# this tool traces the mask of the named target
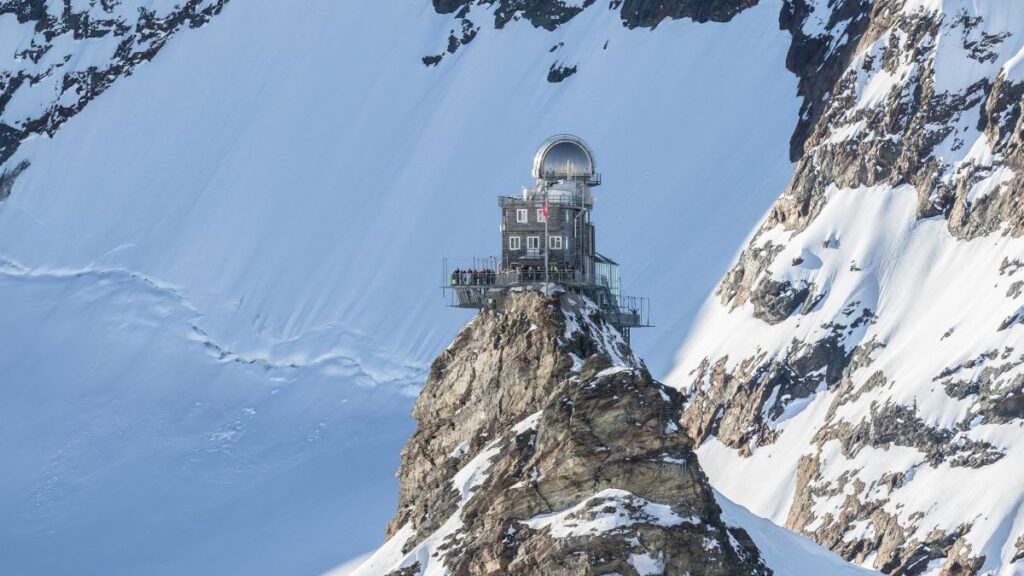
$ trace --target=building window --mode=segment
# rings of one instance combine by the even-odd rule
[[[543,208],[536,210],[536,218],[537,222],[541,223],[546,221]]]
[[[539,250],[540,242],[540,238],[537,236],[527,237],[527,250]]]
[[[509,250],[521,250],[521,238],[517,236],[509,237]]]
[[[560,236],[548,236],[548,247],[553,250],[561,250],[563,247],[563,238]]]
[[[516,209],[516,219],[517,223],[528,223],[528,209]]]

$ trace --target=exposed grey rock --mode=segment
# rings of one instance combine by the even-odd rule
[[[992,63],[1008,33],[983,33],[982,20],[963,11],[903,11],[904,1],[832,0],[828,2],[785,1],[779,23],[794,36],[786,65],[799,76],[799,91],[804,101],[789,153],[796,164],[792,179],[715,293],[730,312],[750,303],[755,319],[771,325],[828,304],[828,297],[809,284],[787,279],[771,271],[806,264],[785,249],[785,235],[802,232],[824,209],[829,188],[912,185],[918,194],[917,217],[942,218],[954,238],[971,239],[993,234],[1024,235],[1024,180],[1024,84],[1010,82],[1004,75],[982,78],[957,93],[938,92],[933,61],[938,43],[960,43],[971,62]],[[847,456],[869,447],[910,446],[924,454],[924,466],[984,467],[1001,459],[1004,452],[989,443],[970,440],[966,433],[978,425],[1018,422],[1024,419],[1024,358],[1012,351],[996,350],[936,375],[936,389],[970,404],[966,417],[950,429],[927,425],[913,406],[877,403],[857,422],[841,421],[836,414],[871,391],[899,385],[881,370],[864,373],[884,341],[859,342],[861,332],[854,330],[844,340],[827,331],[771,352],[759,350],[741,358],[706,357],[690,377],[688,405],[683,417],[684,428],[699,442],[711,435],[744,455],[775,439],[773,420],[779,417],[781,397],[805,398],[823,385],[835,392],[825,422],[814,440],[818,447],[837,440]],[[894,486],[906,481],[894,472],[868,487],[852,476],[826,483],[815,457],[802,460],[789,525],[852,560],[875,557],[875,567],[892,574],[918,574],[934,559],[946,558],[942,574],[977,574],[985,559],[967,548],[963,530],[932,534],[920,541],[910,539],[916,518],[898,519],[880,509]],[[965,151],[966,135],[980,130],[991,147],[992,162],[951,164],[940,150]],[[856,106],[865,75],[883,72],[898,76],[878,105]],[[1005,168],[1014,175],[986,194],[972,196],[972,190]],[[993,319],[991,330],[1014,330],[1024,317],[1019,309],[1005,318]],[[872,538],[847,538],[851,522],[870,522],[874,528]],[[812,504],[830,496],[842,502],[823,516],[814,514]],[[1024,263],[1008,257],[1000,266],[1000,274],[1013,277]],[[1006,297],[1018,298],[1024,282],[1011,283]],[[857,261],[850,261],[850,272],[863,270]],[[840,127],[856,127],[840,135]],[[804,357],[804,368],[793,368]],[[941,339],[953,335],[952,326]]]
[[[778,281],[765,277],[751,294],[751,301],[754,307],[754,316],[770,324],[776,324],[788,318],[800,308],[806,301],[811,292],[812,286],[807,283],[796,284],[786,281]]]
[[[474,39],[480,27],[469,16],[471,8],[479,7],[483,10],[493,10],[494,16],[493,26],[497,29],[501,29],[511,21],[525,19],[536,27],[552,30],[569,21],[586,7],[592,5],[595,0],[586,0],[583,6],[578,6],[558,0],[432,0],[433,8],[440,14],[453,14],[462,32],[457,35],[454,29],[450,32],[445,53],[424,57],[423,61],[427,66],[440,64],[446,54],[453,54],[462,46],[469,44]]]
[[[552,64],[548,72],[547,81],[551,83],[558,83],[571,76],[577,72],[577,66],[566,66],[558,64]]]
[[[581,4],[564,0],[432,0],[434,9],[441,14],[452,14],[462,29],[461,38],[453,29],[448,38],[447,53],[454,53],[460,47],[469,43],[479,29],[479,25],[469,18],[472,8],[493,12],[493,27],[500,30],[513,21],[525,20],[535,27],[553,31],[595,4],[595,0],[585,0]],[[757,4],[758,0],[610,0],[606,8],[619,11],[624,26],[630,28],[653,28],[666,19],[689,19],[699,22],[717,21],[726,23],[743,10]],[[423,57],[423,62],[430,67],[443,61],[445,53]],[[548,73],[548,82],[558,82],[572,73],[559,77],[552,68]],[[575,67],[565,69],[575,72]]]
[[[803,156],[804,145],[830,102],[828,97],[837,81],[845,71],[854,52],[870,21],[870,0],[839,0],[831,3],[832,10],[825,34],[812,36],[805,33],[803,27],[812,10],[807,0],[789,0],[783,3],[779,21],[780,28],[789,31],[793,38],[787,54],[786,67],[798,76],[798,94],[803,98],[797,126],[790,140],[790,159],[794,161]]]
[[[692,376],[695,383],[695,391],[689,400],[681,421],[684,428],[699,443],[713,435],[726,445],[740,449],[742,455],[749,453],[753,447],[773,442],[775,435],[770,424],[782,415],[789,404],[808,397],[820,388],[835,389],[852,363],[853,370],[869,362],[870,353],[882,345],[873,341],[862,345],[856,340],[865,325],[875,321],[874,314],[865,308],[859,308],[858,303],[846,308],[847,323],[834,322],[822,326],[829,336],[809,342],[794,340],[782,358],[770,359],[763,353],[744,359],[731,371],[726,369],[729,358],[721,358],[713,365],[705,361]]]
[[[1005,40],[1005,35],[975,34],[979,21],[960,13],[952,23],[933,12],[902,13],[902,2],[830,1],[832,11],[824,31],[808,37],[802,27],[812,10],[805,0],[790,0],[784,4],[780,24],[794,35],[786,65],[799,76],[803,107],[791,143],[791,157],[796,163],[794,176],[736,265],[743,269],[763,248],[759,237],[778,226],[793,232],[801,231],[822,211],[827,187],[852,188],[866,186],[912,184],[919,193],[919,217],[944,216],[953,235],[968,239],[999,232],[1019,236],[1024,234],[1024,207],[1019,192],[1024,189],[1024,117],[1024,83],[1011,83],[1003,76],[971,85],[964,93],[936,93],[931,61],[942,26],[961,26],[965,48],[980,62],[994,58],[993,47]],[[955,140],[954,127],[974,116],[1000,161],[992,165],[967,164],[954,171],[933,155],[936,147],[948,138]],[[858,72],[895,71],[907,61],[915,64],[916,75],[887,94],[884,106],[856,110],[855,100]],[[1000,167],[1010,168],[1015,175],[995,191],[972,203],[966,200],[973,186]],[[746,293],[731,270],[721,284],[718,294],[739,294],[732,306],[744,303]],[[886,38],[880,54],[865,57],[862,71],[849,68],[853,55]],[[746,290],[764,280],[774,257],[743,277]],[[857,136],[841,141],[830,140],[837,126],[864,123]],[[965,144],[954,142],[954,150]]]
[[[977,424],[1000,424],[1018,420],[1024,420],[1024,376],[1016,372],[1024,363],[1024,354],[1015,354],[1012,348],[1006,347],[1001,351],[991,350],[956,366],[948,368],[933,379],[941,384],[948,395],[961,400],[972,399],[968,420],[961,423],[961,428],[966,430]]]
[[[1022,307],[1006,318],[1001,322],[997,330],[1002,331],[1016,324],[1024,322],[1024,307]]]
[[[758,0],[610,0],[608,7],[621,13],[624,25],[630,28],[653,28],[666,19],[689,19],[699,22],[727,22],[744,9],[756,5]],[[440,14],[455,14],[457,18],[464,18],[468,13],[468,9],[474,6],[483,6],[492,8],[494,12],[494,27],[500,29],[514,20],[525,19],[536,27],[552,30],[567,22],[593,4],[595,0],[586,0],[581,4],[557,0],[433,0],[434,9]]]
[[[23,171],[29,167],[30,163],[26,160],[22,160],[17,165],[10,169],[5,168],[0,171],[0,201],[5,200],[10,194],[16,179]]]
[[[1015,543],[1015,547],[1016,551],[1014,555],[1011,560],[1011,563],[1015,563],[1019,561],[1024,560],[1024,533],[1019,537],[1018,537]]]
[[[982,442],[955,435],[954,431],[926,425],[915,410],[899,404],[887,403],[882,405],[872,405],[870,413],[866,419],[855,425],[842,421],[819,430],[815,438],[816,443],[822,444],[834,439],[839,440],[845,456],[852,459],[863,447],[884,448],[895,445],[915,448],[922,452],[933,467],[947,461],[952,466],[966,466],[976,468],[993,463],[1006,455],[987,442]]]
[[[990,194],[973,204],[966,200],[972,185],[982,178],[990,176],[996,166],[980,166],[973,164],[958,178],[956,186],[951,192],[950,221],[951,231],[958,236],[968,239],[995,233],[1004,225],[1009,228],[1005,231],[1014,236],[1024,235],[1024,209],[1020,192],[1024,189],[1024,120],[1021,113],[1024,106],[1024,83],[1009,83],[1004,76],[998,76],[990,86],[986,83],[979,88],[985,95],[981,102],[982,111],[979,121],[979,126],[994,144],[993,151],[1002,155],[1002,165],[1014,171],[1015,175],[1001,187],[1004,192]],[[1001,38],[985,38],[986,42],[1002,42]]]
[[[742,252],[736,263],[728,272],[716,291],[716,295],[724,305],[728,305],[731,309],[735,309],[743,304],[750,298],[753,285],[767,273],[767,269],[783,249],[782,245],[775,244],[769,241],[758,245],[752,245]]]
[[[1004,257],[1000,265],[999,270],[1000,275],[1012,276],[1024,266],[1024,262],[1017,259],[1011,259]]]
[[[759,0],[621,0],[621,12],[624,24],[630,28],[653,28],[666,19],[688,19],[701,23],[710,21],[721,22],[728,22],[740,12],[757,4]]]
[[[821,496],[836,496],[844,491],[851,492],[847,486],[853,486],[852,491],[838,510],[827,513],[813,531],[820,542],[845,557],[857,562],[863,562],[870,555],[874,555],[878,569],[884,573],[899,576],[921,575],[932,560],[947,558],[944,574],[968,575],[976,573],[984,561],[972,557],[964,547],[963,535],[967,532],[967,525],[962,525],[959,530],[948,533],[933,530],[923,539],[916,538],[901,526],[896,517],[884,509],[885,498],[871,499],[867,496],[873,488],[880,494],[888,494],[889,489],[897,487],[904,480],[897,476],[889,476],[877,487],[868,487],[862,482],[844,477],[841,482],[831,486],[816,486],[807,489]],[[787,525],[795,530],[808,532],[808,523],[814,517],[810,512],[810,499],[798,498],[791,510]],[[846,535],[851,523],[859,520],[869,520],[874,527],[874,534],[866,539],[848,539]],[[798,484],[805,487],[819,465],[815,458],[804,457],[798,475]]]
[[[783,415],[786,405],[824,389],[835,391],[825,424],[812,439],[818,447],[837,440],[845,457],[851,458],[866,447],[882,449],[892,446],[913,447],[925,456],[924,466],[983,467],[1001,459],[1005,454],[991,444],[969,439],[961,433],[982,422],[1002,422],[1021,417],[1021,390],[1018,379],[1005,383],[1006,377],[1023,359],[1013,355],[1013,350],[994,351],[944,371],[936,379],[949,393],[976,399],[972,414],[984,415],[953,430],[927,425],[914,409],[894,403],[875,404],[857,425],[834,417],[841,406],[858,401],[867,392],[892,385],[880,370],[856,384],[851,374],[872,365],[872,355],[885,344],[876,340],[859,341],[867,325],[876,321],[875,315],[856,301],[843,310],[848,321],[824,326],[829,329],[821,339],[792,342],[781,360],[762,352],[741,360],[732,369],[726,369],[729,358],[719,358],[713,366],[706,360],[692,376],[693,389],[681,421],[685,430],[699,442],[711,435],[745,455],[775,440],[773,421]],[[931,560],[947,558],[947,574],[974,574],[983,561],[962,548],[969,524],[954,532],[933,531],[924,541],[910,538],[913,529],[883,509],[888,495],[906,482],[904,473],[890,473],[868,486],[848,472],[837,480],[824,480],[817,455],[802,457],[798,468],[795,495],[786,526],[803,533],[852,561],[862,561],[872,554],[876,567],[890,574],[918,574]],[[868,520],[874,528],[869,538],[848,538],[851,523]],[[818,517],[813,511],[814,503],[826,498],[838,498],[841,503]],[[982,376],[975,379],[977,369],[982,369]]]
[[[517,293],[476,317],[436,361],[413,413],[420,426],[401,454],[399,511],[387,530],[390,536],[413,529],[403,551],[414,551],[430,537],[443,539],[435,554],[453,574],[638,574],[630,559],[636,556],[658,557],[667,574],[718,575],[769,574],[750,538],[741,530],[724,525],[712,492],[692,450],[692,442],[675,424],[682,408],[681,395],[653,380],[594,306],[570,294],[546,298],[534,292]],[[476,465],[486,460],[486,476],[465,499],[453,488],[452,479],[469,465]],[[621,518],[616,529],[571,531],[571,527],[611,513]],[[443,533],[455,516],[461,522],[457,530]]]

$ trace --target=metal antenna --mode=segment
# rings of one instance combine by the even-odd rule
[[[548,233],[548,216],[547,212],[548,198],[548,188],[546,185],[544,188],[543,206],[544,224],[544,257],[545,283],[544,292],[545,296],[550,296],[549,283],[549,253],[548,248],[549,244]]]

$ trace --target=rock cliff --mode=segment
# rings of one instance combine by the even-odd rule
[[[713,493],[693,453],[691,441],[676,425],[682,407],[680,394],[653,380],[644,366],[589,302],[568,294],[547,298],[533,292],[520,292],[475,318],[436,361],[413,413],[419,427],[402,452],[399,511],[388,527],[389,542],[363,566],[358,574],[622,574],[763,575],[771,573],[745,530],[724,523]]]
[[[1021,509],[1024,409],[1019,295],[1024,214],[1021,210],[1024,85],[1024,9],[1019,3],[881,0],[874,2],[800,0],[786,2],[781,23],[795,35],[788,65],[800,75],[805,104],[794,140],[795,175],[709,301],[670,381],[689,395],[681,424],[723,470],[763,478],[763,484],[737,500],[851,559],[890,574],[929,575],[1018,573],[1022,565],[1016,544],[1022,538]],[[729,497],[740,488],[709,466],[711,481]]]

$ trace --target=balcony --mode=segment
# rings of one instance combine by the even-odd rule
[[[551,206],[556,206],[579,209],[590,207],[592,202],[589,193],[560,191],[556,190],[550,192],[547,197],[547,203]],[[542,193],[536,192],[522,196],[499,196],[499,205],[503,208],[509,207],[516,208],[535,208],[541,206],[545,199]]]
[[[447,259],[444,266],[445,291],[450,299],[449,304],[454,307],[469,308],[486,308],[488,299],[497,297],[503,290],[516,289],[541,290],[546,283],[558,285],[570,290],[588,295],[602,309],[608,322],[620,328],[648,327],[653,326],[649,299],[643,297],[621,296],[612,293],[608,286],[601,285],[581,270],[545,272],[542,267],[522,270],[498,271],[487,264],[496,263],[497,258],[483,258],[474,260],[479,266],[471,271],[459,269],[457,273],[449,268]]]

